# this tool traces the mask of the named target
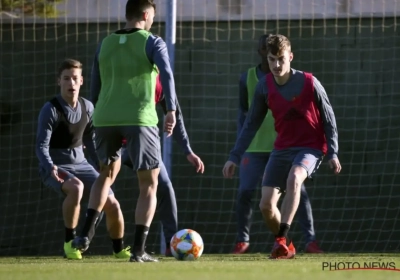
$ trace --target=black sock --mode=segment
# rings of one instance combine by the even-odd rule
[[[104,211],[101,211],[99,215],[95,222],[89,230],[88,235],[89,241],[91,242],[95,234],[95,231],[101,222],[102,218],[103,220],[104,215]]]
[[[145,250],[145,245],[147,236],[149,231],[149,227],[142,225],[136,225],[134,241],[134,245],[133,245],[135,253],[139,255],[139,256],[143,254]]]
[[[80,237],[89,237],[90,241],[93,238],[95,229],[95,224],[100,214],[101,213],[93,209],[87,209],[85,223],[82,229]]]
[[[114,253],[118,253],[122,251],[124,248],[124,243],[122,238],[120,239],[112,239],[113,247],[113,249]]]
[[[283,237],[287,238],[287,235],[290,228],[290,225],[285,223],[281,223],[280,226],[280,227],[277,237]]]
[[[166,249],[170,249],[170,242],[166,242]]]
[[[67,228],[65,228],[65,242],[67,243],[75,238],[76,233],[75,229]]]

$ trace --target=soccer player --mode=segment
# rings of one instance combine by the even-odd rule
[[[274,127],[274,120],[270,113],[268,114],[244,155],[240,164],[239,175],[239,188],[237,198],[237,242],[233,252],[235,254],[241,254],[246,252],[249,247],[249,240],[252,212],[252,200],[256,186],[261,180],[263,173],[271,152],[273,148],[273,144],[276,137],[276,133]],[[241,75],[239,85],[238,136],[239,138],[249,107],[253,99],[255,88],[259,80],[269,72],[268,57],[266,42],[269,35],[263,35],[259,38],[258,53],[261,58],[261,63],[257,66],[249,69]],[[304,183],[301,187],[301,194],[298,214],[299,222],[303,230],[305,236],[306,244],[305,252],[312,253],[323,253],[316,242],[311,205]],[[275,230],[274,225],[274,220],[265,219],[267,225],[272,224],[271,230]]]
[[[130,262],[157,262],[158,260],[145,252],[145,243],[156,208],[157,201],[156,197],[161,156],[157,113],[155,107],[155,93],[156,77],[159,69],[167,110],[164,127],[168,137],[171,135],[176,122],[175,109],[175,85],[165,42],[160,38],[153,35],[149,32],[152,25],[156,6],[152,0],[127,0],[125,13],[126,21],[125,28],[117,31],[103,39],[97,51],[92,71],[92,82],[91,87],[92,101],[95,105],[93,120],[96,131],[96,150],[100,163],[100,175],[92,187],[89,202],[85,224],[80,235],[73,241],[73,246],[78,249],[85,249],[89,246],[90,240],[88,236],[89,229],[92,228],[104,205],[108,191],[115,180],[121,165],[121,151],[123,137],[127,140],[126,148],[133,165],[133,169],[137,171],[140,192],[136,206],[135,217],[136,224],[133,248]]]
[[[82,65],[79,61],[68,59],[61,63],[58,73],[58,83],[60,87],[60,94],[44,104],[40,112],[38,124],[36,149],[36,153],[39,160],[40,174],[43,183],[65,197],[62,207],[65,231],[64,255],[69,259],[82,259],[81,252],[71,246],[79,219],[80,205],[84,192],[88,194],[89,190],[99,174],[91,164],[86,160],[83,149],[84,144],[92,162],[96,166],[97,159],[95,151],[94,130],[92,123],[93,103],[79,96],[80,88],[83,82],[82,71]],[[119,204],[111,190],[106,193],[106,201],[103,209],[106,214],[107,226],[113,245],[114,255],[118,258],[130,258],[129,248],[124,248],[122,239],[124,232],[124,219]],[[90,239],[93,235],[95,228],[91,228]]]
[[[341,166],[337,156],[338,152],[338,137],[335,116],[324,88],[318,80],[312,74],[292,69],[290,65],[293,58],[290,40],[282,35],[268,36],[267,42],[268,64],[271,72],[263,77],[257,84],[253,100],[240,135],[223,169],[223,173],[226,178],[231,178],[245,151],[249,146],[265,118],[269,108],[274,118],[277,135],[274,145],[274,149],[271,154],[264,173],[262,186],[262,197],[260,203],[260,208],[266,220],[274,220],[274,228],[273,233],[277,232],[274,245],[271,254],[271,258],[294,258],[295,250],[292,242],[288,242],[287,235],[299,204],[301,186],[307,177],[311,177],[318,168],[322,160],[326,156],[330,166],[337,175],[341,170]],[[286,190],[280,212],[276,206],[281,193]]]
[[[164,164],[161,159],[160,164],[160,173],[158,177],[157,199],[158,205],[157,206],[163,228],[166,247],[165,256],[172,256],[170,248],[170,241],[173,236],[178,230],[177,207],[175,193],[170,179]],[[204,165],[200,158],[192,151],[187,133],[185,127],[181,110],[177,98],[176,100],[176,125],[173,131],[173,136],[175,140],[182,149],[188,161],[194,166],[197,173],[204,173]],[[162,92],[162,87],[159,81],[159,76],[157,76],[156,93],[156,103],[161,106],[166,115],[167,110],[164,98]],[[122,150],[122,163],[130,168],[134,168],[125,147]]]

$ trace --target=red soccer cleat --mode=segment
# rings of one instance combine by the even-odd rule
[[[311,241],[313,242],[309,242],[306,246],[305,252],[308,253],[319,254],[324,253],[320,248],[317,243],[317,241]]]
[[[287,245],[286,244],[286,238],[284,237],[278,237],[274,239],[276,240],[275,241],[272,252],[271,253],[271,258],[273,259],[284,258],[288,255],[289,251],[289,249]]]
[[[246,253],[247,249],[248,251],[249,246],[249,242],[239,242],[237,243],[236,243],[235,247],[232,253],[233,254],[242,254]]]
[[[292,241],[290,241],[290,244],[288,246],[288,255],[286,257],[287,259],[291,259],[295,257],[296,253],[296,250]]]

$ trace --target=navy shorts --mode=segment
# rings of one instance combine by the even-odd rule
[[[99,159],[104,165],[108,165],[117,160],[121,157],[122,142],[125,137],[126,140],[126,149],[127,153],[132,163],[133,170],[150,170],[159,168],[161,157],[161,147],[158,127],[140,126],[114,126],[112,127],[96,127],[95,130],[96,151]]]
[[[239,172],[239,181],[240,179],[239,188],[242,191],[254,191],[260,184],[262,180],[264,172],[270,156],[270,152],[246,152],[243,156],[241,162]]]
[[[86,161],[79,164],[74,164],[62,165],[58,166],[58,176],[65,181],[75,177],[83,183],[84,187],[84,196],[88,196],[88,195],[93,184],[99,175],[95,168]],[[62,184],[56,180],[47,172],[41,169],[40,172],[40,176],[44,185],[52,189],[57,192],[61,196],[66,196],[62,190]],[[110,187],[109,195],[114,194]]]
[[[318,150],[307,148],[302,149],[298,149],[273,150],[271,154],[269,160],[264,173],[262,184],[264,186],[272,187],[280,189],[281,192],[285,191],[287,182],[288,175],[293,165],[302,166],[306,170],[309,178],[316,172],[320,165],[323,159],[323,152]]]

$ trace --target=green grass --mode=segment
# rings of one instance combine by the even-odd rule
[[[341,262],[357,262],[362,265],[366,262],[395,262],[396,269],[400,269],[400,254],[332,254],[314,255],[304,254],[296,256],[293,260],[268,260],[265,254],[247,254],[242,256],[224,255],[204,255],[196,262],[181,262],[171,258],[160,257],[160,263],[131,263],[126,260],[118,260],[108,256],[88,257],[80,261],[71,261],[58,257],[38,257],[0,258],[0,279],[25,280],[44,280],[49,279],[64,280],[100,280],[104,279],[149,280],[158,279],[167,280],[171,279],[204,280],[210,279],[215,280],[235,279],[246,280],[255,279],[259,280],[268,279],[274,280],[283,279],[321,279],[325,280],[338,279],[359,279],[363,280],[400,279],[400,271],[372,271],[368,270],[356,271],[332,271],[322,270],[322,262],[336,263]]]

